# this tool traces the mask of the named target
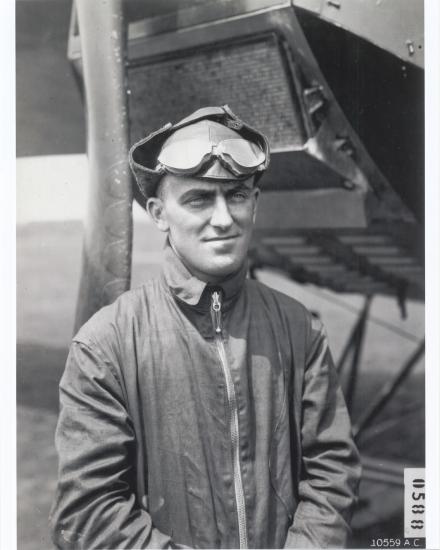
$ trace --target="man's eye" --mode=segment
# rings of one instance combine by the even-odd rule
[[[207,198],[203,197],[193,197],[186,202],[186,204],[192,207],[199,207],[204,206],[208,202]]]
[[[248,194],[246,192],[242,191],[238,191],[231,194],[232,195],[228,198],[234,202],[243,202],[248,198]]]

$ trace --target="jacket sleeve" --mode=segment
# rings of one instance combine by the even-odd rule
[[[58,483],[50,521],[53,542],[58,549],[135,548],[183,548],[153,526],[149,513],[140,507],[135,495],[135,474],[132,460],[135,450],[134,431],[124,403],[122,388],[110,363],[95,349],[82,343],[73,342],[60,385],[60,413],[55,438],[59,461]]]
[[[299,503],[285,543],[285,548],[344,548],[350,531],[349,523],[352,511],[357,498],[357,489],[361,473],[359,455],[352,438],[350,420],[329,349],[325,331],[320,321],[312,319],[304,378],[302,405],[301,437],[302,443],[302,472],[298,490],[299,494]]]

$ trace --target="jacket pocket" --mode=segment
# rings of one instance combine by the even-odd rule
[[[165,532],[171,536],[177,543],[189,546],[193,546],[194,543],[189,520],[188,497],[186,492],[184,455],[175,451],[171,451],[159,448],[160,466],[160,483],[157,484],[161,491],[157,496],[156,501],[158,518],[166,528]]]
[[[162,494],[156,494],[152,493],[149,499],[149,512],[151,516],[153,525],[157,528],[163,533],[173,538],[173,531],[171,526],[168,508],[166,500]]]

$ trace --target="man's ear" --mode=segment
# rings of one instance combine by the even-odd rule
[[[260,189],[257,187],[255,187],[253,193],[254,191],[254,196],[253,215],[253,223],[255,223],[257,211],[258,204],[258,200],[260,195]]]
[[[146,211],[147,211],[157,227],[160,231],[167,232],[169,229],[169,225],[168,223],[164,206],[162,199],[158,197],[151,197],[147,200],[146,207]]]

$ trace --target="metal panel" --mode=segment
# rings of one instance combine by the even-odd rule
[[[227,18],[237,17],[254,12],[258,12],[283,7],[290,6],[290,0],[213,0],[204,4],[199,4],[195,6],[176,10],[172,13],[166,16],[156,17],[150,17],[138,22],[131,24],[129,30],[129,40],[131,41],[151,35],[155,35],[166,32],[174,32],[187,27],[192,27]]]
[[[293,6],[311,11],[321,18],[345,29],[359,36],[388,51],[404,60],[420,67],[424,67],[424,9],[423,0],[320,0],[292,0]]]

